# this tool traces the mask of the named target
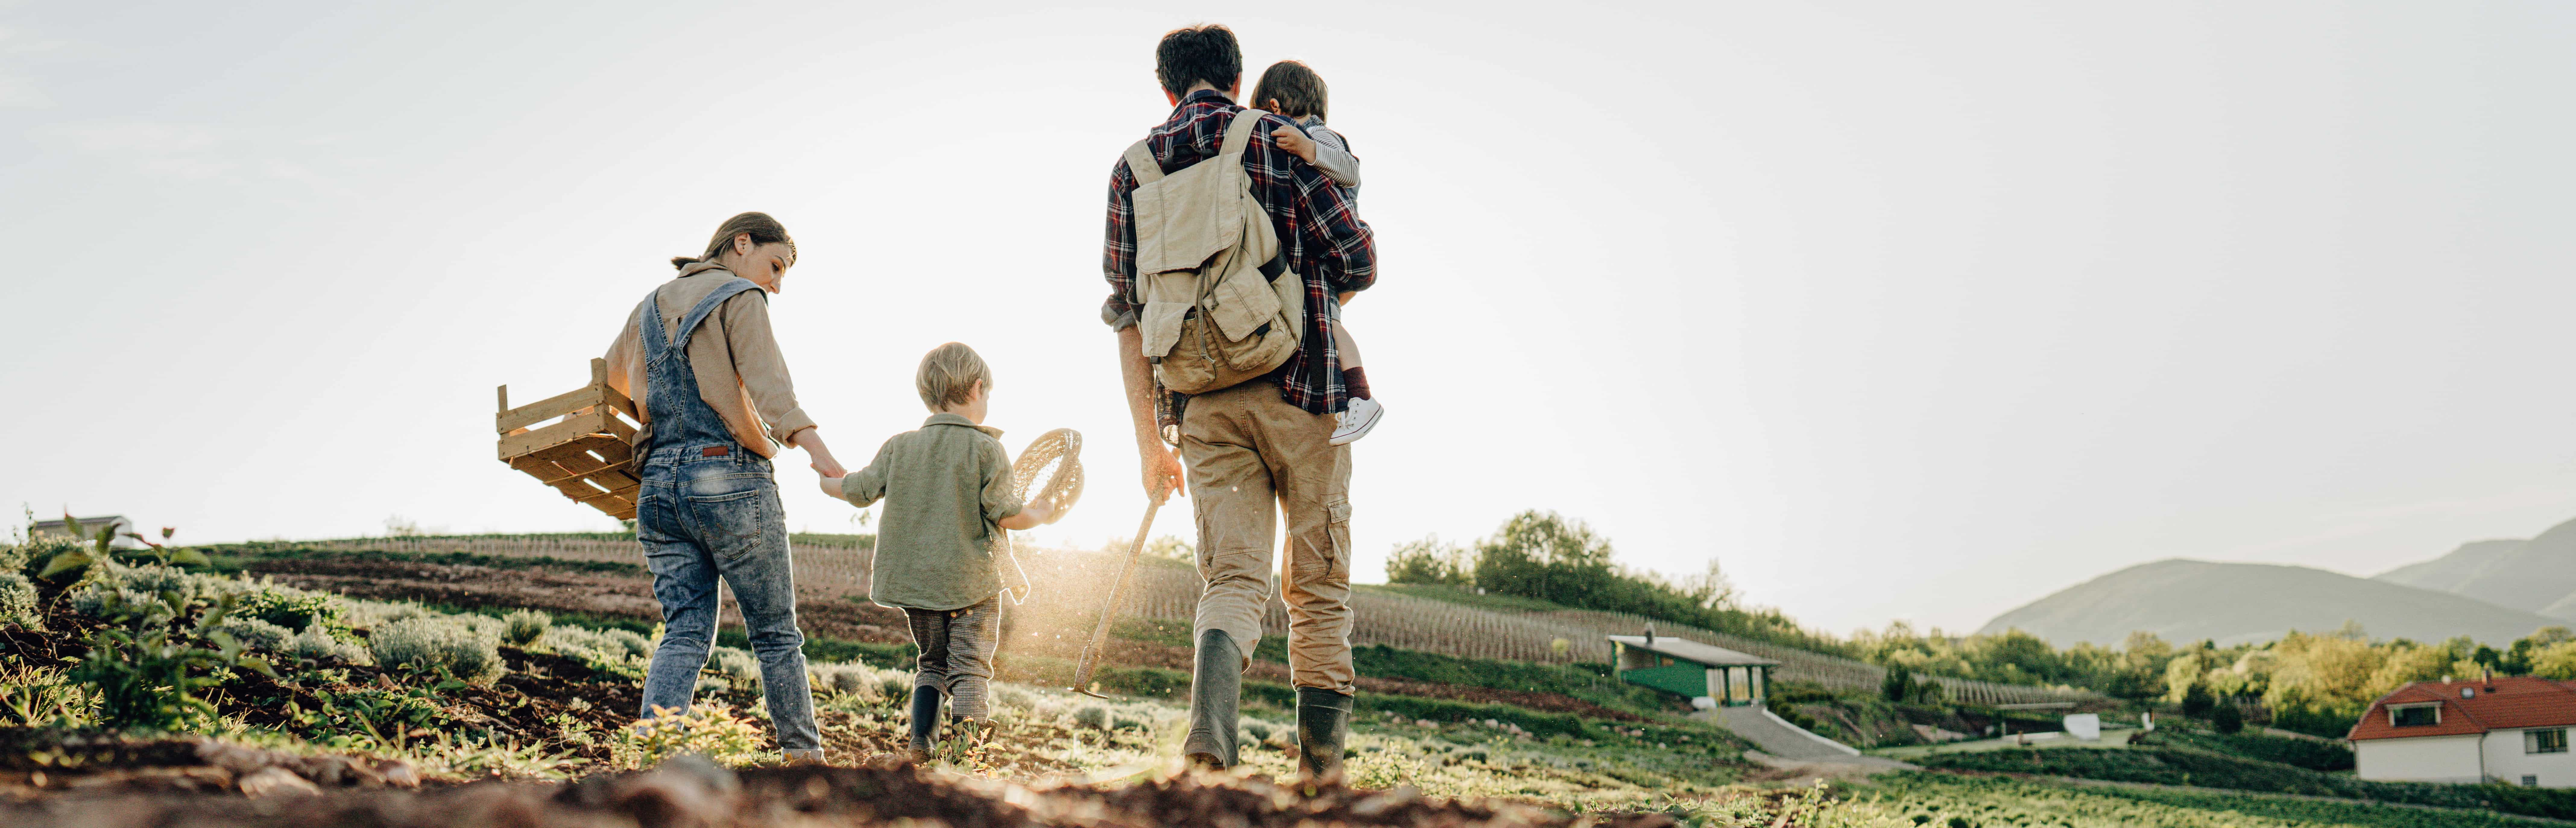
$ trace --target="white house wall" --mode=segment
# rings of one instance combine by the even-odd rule
[[[2470,734],[2453,736],[2397,738],[2361,740],[2354,744],[2358,777],[2365,780],[2388,781],[2422,781],[2472,783],[2481,782],[2481,735]],[[2514,752],[2519,756],[2520,738],[2518,731],[2509,731],[2512,735]]]
[[[2539,786],[2555,788],[2576,787],[2576,753],[2566,752],[2539,754],[2524,754],[2524,738],[2522,729],[2499,729],[2489,734],[2484,745],[2486,774],[2504,783],[2519,785],[2524,775],[2535,775]]]

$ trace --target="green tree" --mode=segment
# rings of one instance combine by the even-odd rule
[[[2182,711],[2185,716],[2196,718],[2207,716],[2211,711],[2216,701],[2209,691],[2206,684],[2195,683],[2188,688],[2180,703]],[[2231,710],[2233,705],[2229,704]]]
[[[1397,545],[1390,553],[1385,569],[1389,583],[1406,584],[1465,585],[1472,583],[1474,566],[1467,558],[1465,550],[1453,544],[1445,543],[1435,534],[1421,539]]]
[[[2212,718],[2213,728],[2223,734],[2235,734],[2241,731],[2245,724],[2242,713],[2237,705],[2231,701],[2217,705]]]
[[[1914,694],[1912,673],[1902,665],[1886,667],[1882,685],[1882,695],[1891,702],[1904,702],[1910,700]]]

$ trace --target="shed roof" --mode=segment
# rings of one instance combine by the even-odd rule
[[[1780,662],[1736,651],[1671,636],[1656,636],[1650,645],[1644,636],[1610,635],[1608,640],[1624,645],[1708,666],[1777,666]]]
[[[2379,699],[2346,735],[2349,740],[2363,740],[2473,734],[2496,730],[2576,725],[2576,683],[2524,676],[2448,682],[2414,682]],[[2388,707],[2416,704],[2440,704],[2439,724],[2399,728],[2389,722]],[[2463,697],[2462,689],[2474,690],[2473,694]]]

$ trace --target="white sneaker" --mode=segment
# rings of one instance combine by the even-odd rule
[[[1337,425],[1329,441],[1330,445],[1345,445],[1364,437],[1382,417],[1384,407],[1372,399],[1362,398],[1353,398],[1348,401],[1347,410],[1340,414]]]

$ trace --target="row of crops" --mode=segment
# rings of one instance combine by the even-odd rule
[[[1511,613],[1379,591],[1355,590],[1353,643],[1377,644],[1462,657],[1552,663],[1609,662],[1613,655],[1605,634],[1635,634],[1652,622],[1661,634],[1687,638],[1780,661],[1776,679],[1817,683],[1830,688],[1875,690],[1883,685],[1885,670],[1867,662],[1820,654],[1735,635],[1620,613],[1581,611]],[[1013,609],[1021,616],[1013,626],[1026,630],[1082,628],[1106,598],[1120,562],[1119,556],[1086,551],[1022,549],[1016,555],[1034,588],[1026,603]],[[306,544],[317,548],[552,558],[577,561],[634,562],[634,542],[615,535],[496,537],[407,537],[343,540]],[[1189,619],[1201,587],[1195,572],[1182,566],[1151,564],[1138,566],[1119,609],[1124,616],[1155,619]],[[799,543],[795,548],[800,591],[833,595],[866,595],[870,575],[870,551],[847,546]],[[1974,704],[2040,703],[2090,697],[2081,691],[1935,677],[1954,700]],[[1271,630],[1286,630],[1289,620],[1285,606],[1274,599],[1264,623]],[[1017,574],[1005,569],[1006,586],[1019,587]]]

